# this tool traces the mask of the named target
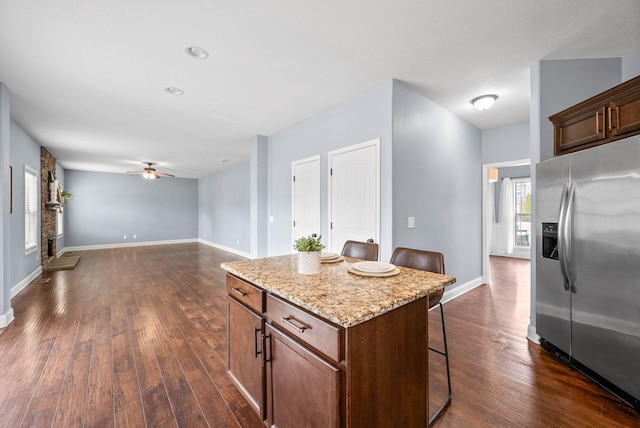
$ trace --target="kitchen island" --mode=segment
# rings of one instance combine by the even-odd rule
[[[350,265],[357,260],[347,258],[344,262],[322,265],[321,273],[316,275],[301,275],[297,273],[297,259],[296,254],[221,264],[227,272],[228,344],[228,370],[236,385],[269,426],[288,427],[367,427],[428,426],[428,351],[427,324],[428,294],[456,282],[454,277],[400,267],[398,275],[383,278],[359,276],[349,272]]]

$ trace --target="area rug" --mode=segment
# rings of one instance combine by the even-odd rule
[[[70,270],[74,269],[80,260],[80,256],[64,256],[59,258],[58,258],[43,268],[44,272],[63,270]]]

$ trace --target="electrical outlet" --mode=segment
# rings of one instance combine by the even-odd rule
[[[133,234],[132,237],[132,239],[136,239],[136,234]]]
[[[408,217],[408,228],[415,228],[415,217]]]
[[[240,240],[237,240],[237,245],[240,245]]]
[[[204,236],[206,239],[207,235],[207,232],[204,232]]]
[[[123,235],[123,239],[127,239],[127,235],[125,235],[127,234]]]
[[[274,223],[274,217],[272,216],[269,217],[269,222],[272,223]]]

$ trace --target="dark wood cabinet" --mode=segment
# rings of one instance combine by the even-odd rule
[[[570,153],[631,136],[640,133],[640,76],[632,79],[554,115],[549,118],[554,126],[554,155],[560,155]]]
[[[340,386],[339,369],[306,348],[271,325],[266,325],[265,330],[265,348],[267,352],[267,361],[268,421],[270,427],[290,428],[303,427],[334,428],[339,427],[339,390]]]
[[[375,426],[380,428],[406,426],[428,426],[428,352],[427,321],[428,295],[357,324],[346,327],[339,326],[284,299],[267,292],[228,273],[228,369],[236,385],[269,427],[352,427]]]
[[[262,348],[264,332],[264,319],[261,314],[265,311],[265,303],[266,293],[253,285],[232,276],[227,276],[227,283],[227,366],[228,372],[237,387],[260,416],[264,419],[266,415],[264,378],[265,370],[263,361],[264,355]]]
[[[227,367],[230,375],[241,392],[257,413],[264,419],[266,415],[264,378],[265,372],[262,349],[264,328],[264,322],[262,318],[231,297],[227,297],[228,331],[228,356]]]

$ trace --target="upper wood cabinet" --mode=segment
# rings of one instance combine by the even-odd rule
[[[640,75],[632,79],[554,115],[549,117],[554,126],[554,155],[560,155],[570,153],[631,136],[640,133]]]

